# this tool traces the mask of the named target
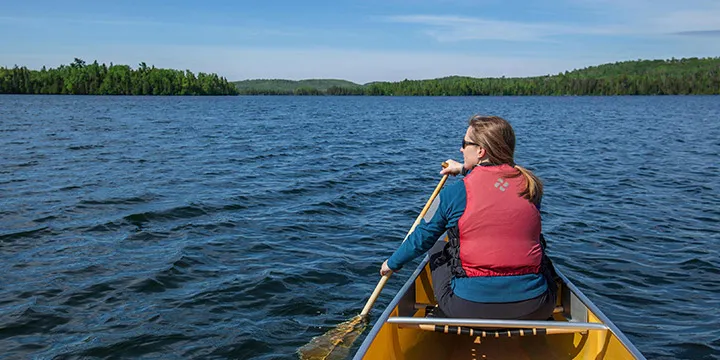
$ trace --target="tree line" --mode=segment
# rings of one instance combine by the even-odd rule
[[[360,85],[343,80],[319,79],[298,81],[280,80],[251,80],[229,83],[224,77],[200,72],[197,76],[188,70],[184,71],[151,67],[142,62],[136,70],[126,65],[87,64],[77,57],[73,63],[50,69],[30,70],[25,67],[0,68],[0,94],[81,94],[104,95],[354,95],[389,96],[458,96],[507,95],[720,95],[720,57],[660,60],[643,60],[619,62],[594,66],[553,75],[519,78],[479,78],[455,76],[428,80],[407,80],[396,82],[376,82]]]
[[[452,96],[513,95],[720,95],[720,57],[718,58],[694,58],[662,60],[643,60],[620,62],[595,66],[554,75],[520,78],[476,78],[455,76],[429,80],[406,80],[398,82],[377,82],[354,87],[330,86],[325,90],[303,87],[292,90],[267,88],[261,89],[241,89],[239,93],[250,95],[363,95],[386,96]]]
[[[25,67],[4,68],[0,66],[0,94],[62,94],[85,95],[238,95],[237,88],[226,79],[215,74],[198,73],[196,77],[190,70],[185,71],[148,67],[143,61],[136,70],[127,65],[100,64],[96,61],[89,65],[83,60],[75,58],[74,62],[54,68],[37,70],[30,70]]]

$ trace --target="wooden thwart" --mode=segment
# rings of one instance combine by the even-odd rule
[[[545,328],[534,328],[499,330],[485,330],[477,328],[445,325],[415,324],[399,324],[399,328],[408,328],[452,334],[486,337],[511,337],[524,336],[543,335],[564,334],[580,332],[584,332],[588,330],[579,329]]]
[[[605,324],[598,323],[576,322],[533,321],[517,320],[460,319],[438,318],[396,317],[390,317],[386,322],[396,324],[402,328],[412,328],[427,331],[433,331],[463,335],[487,337],[504,337],[538,335],[565,334],[569,333],[584,332],[592,330],[609,330]]]

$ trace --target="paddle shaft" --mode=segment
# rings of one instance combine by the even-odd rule
[[[448,177],[446,173],[441,179],[432,194],[414,223],[402,242],[404,242],[419,224],[429,209],[432,203],[439,193]],[[363,317],[367,315],[392,273],[388,273],[382,277],[367,302],[360,315]]]

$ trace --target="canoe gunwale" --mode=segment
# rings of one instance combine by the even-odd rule
[[[554,264],[555,270],[557,274],[562,280],[567,288],[603,323],[604,323],[613,334],[637,360],[646,360],[645,356],[641,353],[619,328],[581,291],[560,271],[557,264]]]
[[[372,328],[355,354],[352,360],[360,360],[364,357],[372,342],[386,322],[389,319],[390,315],[403,298],[407,292],[415,283],[415,281],[424,269],[429,260],[429,256],[426,255],[416,269],[386,308],[379,318],[376,321]]]

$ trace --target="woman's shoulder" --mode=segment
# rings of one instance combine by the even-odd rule
[[[451,200],[461,198],[464,200],[466,196],[466,189],[464,181],[457,181],[450,184],[446,185],[443,189],[440,194],[444,199]]]

